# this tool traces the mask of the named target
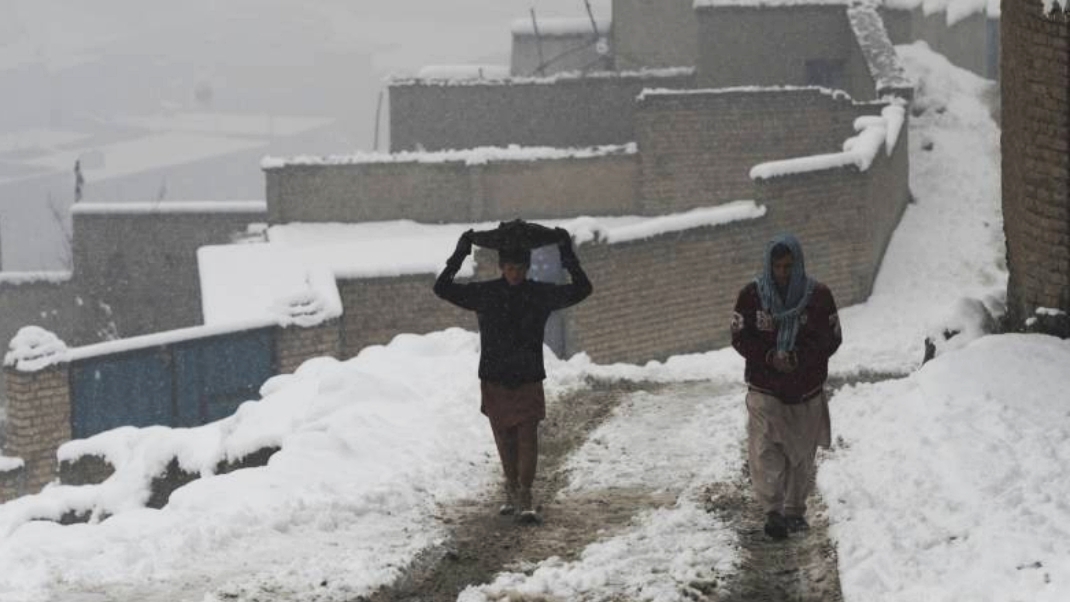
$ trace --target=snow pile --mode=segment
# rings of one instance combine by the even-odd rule
[[[31,372],[41,370],[49,366],[69,361],[69,353],[66,344],[58,338],[55,334],[40,327],[31,325],[20,328],[9,344],[9,349],[4,358],[4,367],[13,367],[19,371]]]
[[[0,455],[0,473],[15,471],[24,467],[24,461],[20,458],[11,457]]]
[[[1065,477],[1070,455],[1070,423],[1067,419],[1065,366],[1070,365],[1070,342],[1039,335],[1003,335],[980,338],[961,350],[941,356],[907,379],[851,387],[839,393],[832,404],[832,420],[839,442],[821,465],[817,482],[829,506],[845,600],[913,601],[934,599],[988,601],[1070,599],[1070,541],[1065,536],[1065,525],[1070,523],[1070,480]]]
[[[762,163],[754,166],[750,172],[750,177],[755,180],[768,179],[790,175],[853,166],[860,171],[867,171],[882,148],[889,157],[893,153],[905,116],[905,110],[902,104],[895,103],[883,108],[881,116],[863,116],[856,119],[854,125],[857,135],[845,141],[841,153],[817,155]]]
[[[261,169],[268,170],[298,166],[329,166],[398,163],[462,163],[466,165],[482,165],[493,162],[522,161],[536,161],[601,157],[605,156],[638,153],[635,142],[622,145],[607,145],[583,148],[527,147],[512,145],[505,147],[479,147],[461,150],[427,151],[405,151],[394,153],[364,152],[347,155],[312,156],[299,156],[290,158],[266,157],[261,160]]]

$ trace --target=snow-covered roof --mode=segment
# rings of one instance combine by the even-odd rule
[[[577,17],[573,18],[537,18],[537,28],[540,36],[556,37],[570,36],[586,34],[594,34],[591,19],[587,17]],[[535,26],[530,18],[528,19],[515,19],[511,25],[511,31],[514,36],[535,36]],[[605,35],[611,27],[611,19],[601,18],[595,18],[599,35]]]
[[[394,163],[444,163],[455,162],[470,165],[479,165],[495,162],[588,158],[603,156],[638,153],[635,142],[622,145],[609,145],[579,148],[541,147],[526,147],[515,145],[504,147],[479,147],[461,150],[427,151],[405,151],[394,153],[363,152],[346,155],[279,157],[265,157],[261,162],[261,168],[267,170],[298,166],[348,165]]]
[[[154,202],[104,203],[86,202],[74,204],[71,208],[71,213],[84,215],[105,214],[148,214],[171,213],[263,213],[267,211],[266,201],[162,201]]]
[[[599,79],[642,79],[675,78],[692,76],[695,72],[695,67],[667,67],[620,71],[568,71],[540,77],[505,77],[498,79],[445,79],[396,76],[389,79],[389,86],[422,85],[554,85],[562,82]]]
[[[853,166],[865,172],[870,166],[882,147],[889,157],[894,151],[905,117],[905,110],[902,104],[895,103],[883,108],[881,116],[863,116],[856,119],[854,126],[858,134],[844,142],[843,152],[809,156],[763,163],[754,166],[750,172],[750,178],[757,180],[844,167]]]
[[[296,293],[311,291],[325,299],[335,299],[338,293],[335,279],[389,277],[439,273],[461,233],[469,229],[488,229],[497,226],[497,222],[441,224],[422,224],[407,220],[348,224],[338,223],[300,223],[272,226],[268,231],[268,242],[204,246],[197,251],[205,324],[225,324],[249,318],[271,321],[278,315],[275,299],[287,299]],[[562,227],[571,232],[577,245],[596,241],[611,244],[632,241],[665,233],[719,225],[763,216],[766,208],[751,201],[738,201],[718,206],[658,217],[625,216],[619,217],[584,217],[555,220],[538,220],[542,225]],[[474,264],[471,258],[462,265],[461,276],[474,275]]]

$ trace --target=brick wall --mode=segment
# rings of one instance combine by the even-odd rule
[[[626,143],[634,140],[633,123],[634,99],[643,88],[694,88],[694,77],[690,75],[669,76],[603,73],[585,77],[563,77],[540,80],[514,80],[452,83],[440,81],[411,80],[394,82],[390,87],[390,126],[391,148],[393,152],[422,148],[428,150],[473,148],[483,146],[527,146],[582,147]]]
[[[304,361],[314,357],[327,356],[342,359],[340,320],[329,320],[319,325],[311,327],[291,326],[278,328],[275,337],[275,349],[276,369],[279,374],[293,373]]]
[[[1038,306],[1070,311],[1070,99],[1070,20],[1065,13],[1044,16],[1039,0],[1005,0],[1002,12],[1002,197],[1009,272],[1008,309],[1009,326],[1018,330]]]
[[[748,171],[761,162],[840,151],[843,141],[854,135],[853,122],[861,114],[879,114],[880,105],[860,104],[812,88],[786,91],[774,89],[647,95],[640,101],[636,115],[640,160],[641,201],[643,214],[654,215],[713,205],[729,200],[754,198],[754,187]]]
[[[443,163],[408,162],[400,163],[361,163],[334,165],[288,165],[266,171],[270,223],[308,222],[351,222],[410,219],[422,222],[469,222],[503,220],[523,216],[532,219],[586,214],[609,215],[634,212],[637,207],[638,158],[635,154],[623,153],[580,158],[501,161],[469,165],[462,161]]]
[[[22,458],[25,463],[25,491],[31,493],[39,491],[43,486],[57,477],[56,451],[59,445],[71,439],[71,406],[67,364],[61,364],[33,372],[26,372],[14,369],[5,369],[5,385],[7,393],[7,416],[4,455]]]
[[[432,288],[437,275],[422,274],[409,276],[339,280],[339,289],[344,309],[342,320],[342,357],[355,356],[365,346],[387,343],[399,333],[426,333],[456,326],[475,331],[477,327],[473,313],[457,308],[434,295]]]

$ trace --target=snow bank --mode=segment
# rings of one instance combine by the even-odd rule
[[[839,442],[821,464],[817,482],[829,505],[832,538],[836,539],[845,600],[910,601],[932,599],[987,601],[1070,599],[1070,543],[1063,531],[1070,518],[1070,480],[1065,477],[1070,455],[1070,424],[1067,420],[1065,367],[1070,364],[1070,342],[1039,335],[987,336],[931,362],[909,378],[873,385],[860,385],[839,391],[832,403],[832,420]]]

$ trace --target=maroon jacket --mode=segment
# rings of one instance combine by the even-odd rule
[[[842,340],[836,305],[831,292],[824,284],[816,283],[809,303],[801,319],[794,352],[797,366],[793,372],[780,373],[767,362],[768,355],[776,349],[776,327],[771,316],[763,311],[756,283],[751,282],[741,290],[736,303],[731,327],[733,347],[746,359],[745,379],[750,388],[772,395],[787,404],[802,403],[821,391],[827,378],[829,358],[838,348]]]

